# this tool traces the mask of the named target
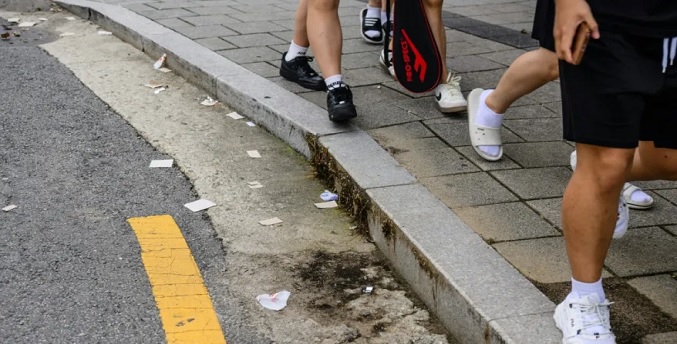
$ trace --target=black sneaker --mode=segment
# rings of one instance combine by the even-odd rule
[[[279,73],[283,77],[288,80],[296,83],[305,88],[318,91],[322,91],[326,90],[326,85],[323,78],[309,65],[309,61],[313,61],[313,57],[299,56],[288,62],[285,60],[286,52],[283,55]]]
[[[349,87],[344,82],[338,82],[328,86],[327,99],[327,107],[330,121],[341,122],[357,117],[356,109],[353,103],[352,94]]]
[[[364,40],[369,43],[374,44],[378,44],[383,42],[384,36],[381,25],[381,19],[377,18],[367,17],[366,15],[368,10],[369,9],[365,8],[360,11],[360,24],[361,34]],[[376,31],[380,33],[375,37],[370,37],[365,33],[369,31]]]

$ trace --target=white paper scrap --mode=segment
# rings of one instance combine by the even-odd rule
[[[167,56],[168,55],[164,54],[154,63],[154,69],[159,69],[163,67],[166,60]]]
[[[156,94],[158,94],[166,90],[164,87],[162,87],[157,89],[153,92]]]
[[[259,221],[259,225],[260,224],[264,226],[269,226],[281,223],[283,222],[282,220],[276,217],[270,219]]]
[[[9,205],[1,209],[4,210],[2,211],[8,212],[16,208],[17,208],[17,206],[12,204],[13,205]]]
[[[207,209],[216,205],[214,202],[205,199],[201,199],[196,201],[185,204],[184,206],[194,212],[202,211],[203,210]]]
[[[147,84],[143,85],[146,87],[150,87],[148,88],[154,89],[159,88],[165,86],[164,84],[154,80],[150,80]]]
[[[61,34],[60,33],[60,37],[65,37],[74,35],[74,33],[70,32],[66,32]]]
[[[252,181],[254,182],[249,182],[247,183],[249,187],[250,188],[255,189],[262,188],[263,186],[261,183],[257,181]]]
[[[338,195],[331,192],[327,190],[325,190],[320,196],[322,200],[327,201],[334,201],[338,200]]]
[[[247,151],[247,154],[252,158],[261,158],[261,157],[260,153],[256,150],[250,150],[252,151]]]
[[[37,24],[35,23],[37,22],[22,22],[20,23],[19,23],[18,27],[31,27]]]
[[[73,21],[77,19],[76,18],[71,16],[67,17],[64,18],[69,21]]]
[[[211,97],[207,97],[206,99],[201,102],[201,105],[208,106],[213,106],[220,102],[217,100],[212,99]]]
[[[48,21],[48,19],[43,17],[37,19],[40,21]]]
[[[162,67],[163,68],[159,68],[158,70],[164,73],[168,73],[173,71],[172,70],[168,68]]]
[[[9,18],[6,20],[10,23],[18,23],[20,22],[20,18],[16,17],[11,17],[13,18]]]
[[[257,300],[264,308],[277,311],[281,310],[286,307],[288,299],[291,293],[288,291],[284,290],[279,292],[272,295],[266,294],[258,295],[256,298]]]
[[[173,159],[167,159],[165,160],[152,160],[149,166],[149,168],[169,168],[173,166]]]
[[[108,31],[101,30],[97,32],[99,35],[105,36],[108,35],[112,35],[112,32]]]
[[[250,121],[246,122],[246,124],[250,127],[255,127],[256,125],[256,124]]]
[[[330,201],[328,202],[315,203],[315,206],[319,209],[327,209],[339,207],[336,201]]]
[[[245,118],[236,112],[232,112],[226,115],[227,116],[233,119],[238,120],[243,118]]]

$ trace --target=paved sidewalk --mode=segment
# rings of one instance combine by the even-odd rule
[[[570,175],[569,158],[574,146],[562,140],[561,106],[558,82],[552,82],[520,100],[508,111],[503,130],[505,155],[500,162],[490,163],[480,159],[469,145],[466,114],[445,116],[436,109],[431,95],[413,95],[406,92],[377,66],[380,46],[368,45],[360,38],[358,14],[365,2],[342,0],[340,11],[344,32],[343,57],[344,77],[353,90],[358,111],[357,126],[367,132],[421,183],[552,301],[558,303],[567,292],[569,275],[560,225],[561,195]],[[620,343],[677,343],[677,184],[672,182],[637,183],[656,199],[656,207],[649,211],[631,211],[630,232],[621,240],[614,242],[604,267],[609,298],[616,302],[612,319]],[[310,91],[282,79],[278,73],[279,62],[291,39],[296,0],[210,0],[153,1],[149,0],[100,0],[105,3],[120,5],[183,35],[311,102],[325,109],[325,93]],[[536,45],[529,37],[535,1],[485,0],[451,0],[444,5],[447,30],[447,53],[449,67],[463,77],[461,84],[464,94],[477,87],[488,88],[495,86],[507,66],[518,56]]]

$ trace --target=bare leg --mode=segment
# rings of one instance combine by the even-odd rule
[[[640,141],[639,147],[636,151],[630,176],[630,181],[643,180],[653,180],[662,179],[673,180],[677,179],[677,151],[675,150],[654,147],[653,142],[645,141]]]
[[[308,5],[307,26],[309,30],[307,35],[314,54],[320,67],[322,74],[327,78],[341,73],[342,34],[338,12],[339,0],[308,0]]]
[[[559,78],[558,60],[555,53],[544,48],[540,48],[521,55],[514,61],[503,75],[494,91],[489,94],[486,99],[486,105],[492,110],[498,114],[502,114],[518,99],[530,93],[539,88],[548,82]]]
[[[424,0],[424,5],[425,11],[436,43],[440,51],[442,66],[442,75],[446,78],[448,71],[446,59],[446,34],[444,24],[442,21],[442,10],[443,0]]]
[[[293,42],[298,45],[304,47],[309,47],[310,44],[308,39],[307,26],[308,0],[300,0],[296,13],[295,20]]]

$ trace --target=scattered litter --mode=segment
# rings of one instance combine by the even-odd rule
[[[194,212],[202,211],[203,210],[207,209],[216,205],[214,202],[205,199],[201,199],[196,201],[184,204],[185,207]]]
[[[16,37],[21,37],[21,33],[17,32],[12,32],[12,36],[13,35]]]
[[[233,119],[238,120],[243,118],[245,118],[236,112],[232,112],[226,115],[227,116]]]
[[[168,55],[164,54],[154,63],[154,69],[159,69],[163,67],[166,60],[167,56]]]
[[[247,182],[249,188],[255,189],[262,188],[263,186],[260,182],[256,181],[252,181],[254,182]]]
[[[13,205],[9,205],[1,209],[4,210],[2,211],[8,212],[16,208],[17,208],[17,206],[12,204]]]
[[[339,207],[336,201],[330,201],[328,202],[315,203],[315,206],[319,209],[327,209]]]
[[[70,32],[66,32],[61,34],[60,33],[60,37],[65,37],[74,35],[74,33]]]
[[[256,150],[250,150],[252,151],[247,151],[247,154],[252,158],[261,158],[261,157],[260,153]]]
[[[338,195],[331,192],[327,190],[325,190],[320,196],[322,200],[326,201],[324,202],[333,201],[337,201],[339,197],[338,196]]]
[[[168,68],[162,67],[163,68],[159,68],[158,70],[164,73],[168,73],[173,71],[172,70]]]
[[[0,39],[4,40],[8,40],[10,38],[10,34],[11,33],[8,32],[0,34]]]
[[[173,159],[167,159],[165,160],[152,160],[149,166],[149,168],[169,168],[173,166]]]
[[[281,310],[286,307],[288,299],[291,293],[288,291],[284,290],[279,292],[272,295],[266,294],[258,295],[256,298],[257,300],[264,308],[277,311]]]
[[[10,179],[6,177],[4,177],[3,176],[2,181],[7,181]]]
[[[36,25],[36,22],[23,22],[19,23],[18,27],[31,27]]]
[[[14,18],[8,18],[7,21],[11,24],[15,24],[20,22],[20,18],[16,17],[12,17]]]
[[[100,35],[104,36],[111,35],[112,35],[112,32],[108,31],[101,30],[97,32],[99,36]]]
[[[381,89],[381,86],[379,85],[375,87],[378,89]]]
[[[69,21],[73,21],[77,19],[76,18],[71,16],[64,18]]]
[[[156,94],[158,94],[166,90],[166,88],[162,87],[157,89],[153,92]]]
[[[371,294],[373,292],[374,288],[373,286],[368,286],[364,287],[362,291],[363,291],[363,293],[367,294]]]
[[[256,125],[256,124],[250,121],[246,122],[246,124],[250,127],[255,127]]]
[[[220,102],[217,100],[212,99],[211,97],[207,97],[206,99],[201,102],[201,105],[208,106],[213,106]]]
[[[356,230],[358,227],[354,225],[352,226],[351,227],[350,225],[349,230]]]
[[[48,21],[48,19],[43,17],[37,19],[40,21]]]
[[[276,217],[270,219],[259,221],[259,225],[260,224],[264,226],[269,226],[281,223],[283,222],[282,220]]]
[[[154,80],[150,80],[147,84],[143,85],[146,87],[150,87],[148,88],[154,89],[159,88],[165,86],[164,84],[160,83],[159,82]]]

